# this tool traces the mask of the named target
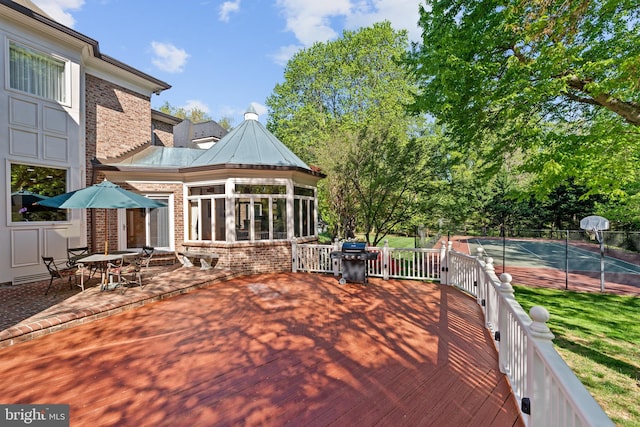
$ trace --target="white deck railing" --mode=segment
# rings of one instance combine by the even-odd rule
[[[425,280],[440,280],[440,267],[441,251],[437,249],[411,248],[390,248],[386,242],[383,247],[375,247],[371,246],[367,248],[368,252],[378,253],[378,257],[367,262],[367,274],[371,277],[380,277],[385,279],[394,278]],[[330,256],[331,252],[341,250],[340,242],[333,245],[299,244],[294,243],[292,250],[293,254],[292,261],[292,271],[341,274],[341,260],[332,260]]]
[[[615,426],[557,352],[552,343],[553,336],[546,324],[550,315],[544,307],[536,306],[527,314],[515,299],[510,274],[504,273],[498,278],[495,273],[492,258],[483,259],[481,251],[476,257],[454,251],[443,242],[441,249],[405,249],[389,248],[386,241],[384,247],[368,247],[368,251],[380,253],[376,260],[367,261],[367,275],[374,277],[437,281],[442,284],[455,286],[476,298],[484,314],[486,328],[490,331],[498,352],[500,370],[508,377],[526,425],[536,427],[560,426],[565,427],[600,426]],[[341,271],[340,261],[331,259],[331,252],[340,250],[340,244],[329,245],[299,244],[294,242],[292,246],[292,270],[339,275]]]

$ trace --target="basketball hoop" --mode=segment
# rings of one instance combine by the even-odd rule
[[[601,291],[604,291],[605,286],[604,281],[604,245],[602,231],[609,229],[609,221],[605,218],[595,215],[584,217],[580,222],[580,226],[590,237],[594,235],[600,246],[600,273]]]
[[[597,215],[593,215],[583,218],[580,222],[580,227],[587,232],[590,237],[594,236],[598,243],[602,243],[602,230],[609,230],[609,221],[605,218]]]

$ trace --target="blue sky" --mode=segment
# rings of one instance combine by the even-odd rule
[[[242,120],[243,114],[251,104],[261,114],[260,121],[266,122],[265,102],[277,83],[282,82],[287,60],[298,50],[339,37],[344,29],[353,30],[386,19],[397,29],[407,29],[411,40],[419,39],[418,11],[420,0],[154,0],[31,0],[55,20],[98,41],[102,52],[170,84],[172,88],[151,99],[152,108],[159,108],[167,100],[173,107],[200,108],[215,120],[229,116],[237,126]]]

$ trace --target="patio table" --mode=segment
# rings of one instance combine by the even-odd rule
[[[101,286],[106,285],[106,267],[108,263],[122,258],[127,255],[136,255],[137,252],[126,251],[124,252],[116,252],[107,254],[101,253],[92,254],[92,255],[78,259],[77,262],[80,266],[81,270],[81,279],[80,286],[84,292],[84,265],[94,265],[101,271]]]

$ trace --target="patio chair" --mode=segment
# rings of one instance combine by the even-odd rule
[[[152,258],[154,254],[155,248],[150,246],[143,246],[142,249],[139,260],[140,272],[140,280],[141,278],[140,285],[141,289],[145,286],[142,280],[142,276],[147,272]]]
[[[137,285],[143,288],[142,279],[142,254],[134,254],[132,255],[123,255],[122,258],[107,264],[107,282],[104,286],[106,291],[120,287],[123,294],[128,286]]]
[[[77,279],[76,275],[77,271],[77,267],[69,267],[64,264],[60,264],[61,268],[56,264],[53,257],[42,256],[42,259],[49,273],[50,277],[50,281],[45,293],[46,296],[50,288],[51,288],[52,284],[55,279],[59,279],[68,278],[70,289],[74,288],[71,282],[72,277],[77,285]]]
[[[67,248],[67,258],[68,256],[67,266],[70,268],[80,268],[85,266],[78,266],[78,260],[90,255],[90,252],[88,246],[82,246],[84,247]],[[93,266],[88,268],[89,272],[89,277],[90,279],[97,270],[97,266]]]
[[[77,260],[90,255],[89,248],[86,246],[83,247],[69,248],[67,250],[68,261],[67,262],[68,267],[73,267],[77,265]]]

